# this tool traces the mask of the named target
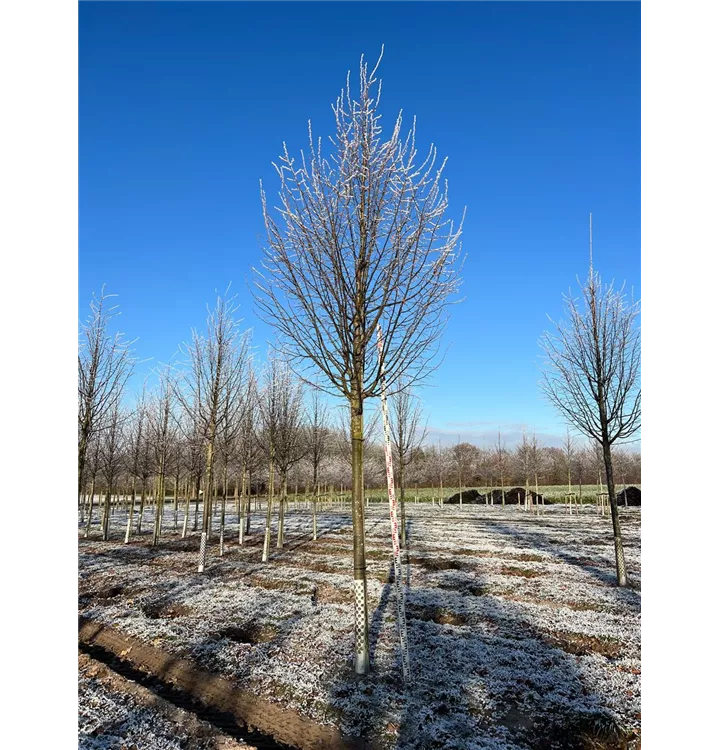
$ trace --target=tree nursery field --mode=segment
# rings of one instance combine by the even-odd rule
[[[302,502],[286,510],[283,547],[272,545],[268,562],[262,563],[264,506],[253,510],[254,525],[239,545],[238,516],[228,503],[222,557],[216,528],[210,535],[204,574],[197,573],[200,534],[190,531],[184,539],[171,506],[165,508],[160,542],[153,546],[151,526],[124,545],[124,515],[118,508],[115,531],[103,542],[98,524],[85,539],[85,524],[80,524],[79,569],[81,748],[293,747],[442,748],[607,748],[640,747],[640,507],[621,508],[624,555],[630,586],[617,588],[610,512],[602,516],[592,504],[571,511],[563,504],[540,506],[435,505],[407,502],[407,544],[403,558],[408,655],[412,678],[403,682],[395,593],[389,511],[387,501],[370,503],[365,511],[367,584],[371,672],[360,678],[353,670],[355,626],[352,578],[352,514],[337,503],[318,512],[316,541],[312,513]],[[137,681],[148,681],[150,698],[137,694]]]

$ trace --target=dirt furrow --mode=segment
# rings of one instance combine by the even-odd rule
[[[238,723],[279,743],[302,750],[372,750],[364,740],[343,737],[336,727],[317,724],[288,709],[280,707],[232,684],[229,680],[197,668],[191,661],[174,656],[103,624],[81,617],[79,623],[79,643],[102,650],[190,696],[216,711],[233,716]]]

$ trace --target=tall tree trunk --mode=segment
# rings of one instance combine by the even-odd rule
[[[185,489],[186,493],[184,519],[182,533],[181,537],[182,539],[186,538],[187,532],[190,513],[190,487],[189,482]]]
[[[85,530],[84,537],[88,538],[92,520],[92,515],[94,503],[95,486],[96,478],[94,474],[91,481],[90,496],[90,503],[87,521],[87,524]]]
[[[141,535],[141,527],[143,519],[143,516],[146,499],[146,478],[143,478],[140,499],[140,504],[137,525],[137,536]]]
[[[179,478],[176,474],[174,477],[173,506],[174,520],[174,532],[177,532],[178,526],[178,494]]]
[[[277,548],[279,549],[283,548],[284,528],[285,507],[288,501],[287,494],[287,475],[285,471],[282,474],[280,499],[279,504],[279,518],[278,527]]]
[[[83,425],[80,438],[78,453],[78,494],[82,493],[84,477],[84,468],[88,442],[89,429]]]
[[[157,546],[161,532],[161,527],[163,511],[165,488],[164,484],[165,480],[164,471],[164,461],[163,458],[160,462],[159,472],[156,482],[155,520],[154,525],[152,546]]]
[[[352,503],[354,571],[355,615],[355,673],[360,674],[367,674],[370,668],[369,653],[367,588],[366,575],[363,488],[363,404],[360,396],[355,396],[351,402],[352,477]]]
[[[245,534],[249,534],[250,530],[251,514],[251,472],[248,468],[247,475],[247,489],[246,516],[246,521]],[[255,498],[255,511],[257,501]]]
[[[197,531],[198,527],[199,505],[200,500],[201,478],[201,474],[197,474],[197,479],[195,485],[195,506],[193,526],[193,531]]]
[[[617,581],[619,587],[624,587],[628,585],[623,546],[614,481],[612,460],[610,444],[606,438],[602,445],[610,507],[613,527],[615,559],[616,559]]]
[[[110,514],[111,510],[112,477],[109,477],[108,486],[105,498],[103,522],[103,540],[106,541],[109,539]]]
[[[206,450],[206,458],[204,484],[203,520],[200,544],[200,553],[198,569],[198,573],[203,573],[205,568],[207,543],[209,537],[212,505],[211,498],[214,488],[213,470],[214,450],[213,432],[212,430]]]
[[[403,456],[399,456],[399,473],[400,495],[401,534],[401,547],[406,548],[406,536],[405,513],[405,500],[404,477],[404,460]]]
[[[246,485],[246,468],[243,464],[242,471],[242,483],[241,498],[239,504],[238,516],[239,544],[243,546],[244,540],[244,535],[245,531],[244,526],[245,522],[244,518],[245,508],[248,504],[247,500]]]
[[[529,483],[529,477],[527,473],[525,480],[525,488],[524,511],[528,511],[530,506]]]
[[[223,487],[221,511],[220,524],[220,558],[224,553],[224,533],[225,523],[226,503],[228,487],[228,471],[227,462],[225,461],[223,472]]]
[[[269,479],[268,486],[267,509],[266,517],[265,534],[262,559],[262,562],[268,562],[271,537],[271,513],[274,490],[274,448],[270,446]]]
[[[128,517],[125,538],[124,544],[128,544],[130,540],[132,523],[133,521],[135,500],[136,490],[136,479],[133,475],[131,490],[130,505],[128,513]]]
[[[313,498],[312,503],[313,513],[312,511],[313,519],[313,540],[316,541],[317,537],[317,502],[319,490],[318,481],[318,467],[316,462],[313,467]]]

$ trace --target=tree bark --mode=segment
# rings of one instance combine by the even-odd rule
[[[355,673],[364,675],[369,672],[368,612],[367,597],[364,524],[363,481],[363,404],[360,397],[355,396],[351,403],[352,476],[353,501],[352,506],[354,554],[355,631]]]
[[[245,508],[248,504],[247,500],[246,485],[246,467],[242,466],[242,482],[241,497],[239,503],[238,518],[239,544],[243,546],[244,538],[244,518]],[[236,491],[236,484],[235,489]]]
[[[285,506],[287,502],[287,477],[285,472],[282,477],[282,486],[279,504],[279,518],[278,527],[277,548],[279,549],[283,548],[284,526]]]
[[[228,471],[227,462],[225,461],[223,473],[223,487],[221,511],[220,524],[220,558],[224,553],[224,535],[225,523],[226,503],[228,488]]]
[[[626,587],[628,584],[618,510],[613,473],[613,468],[610,444],[607,439],[602,444],[606,475],[606,483],[607,483],[613,528],[615,557],[616,561],[617,581],[619,587]]]
[[[91,526],[94,502],[95,486],[96,478],[94,474],[91,481],[90,496],[90,502],[88,514],[87,522],[84,535],[85,538],[88,538]]]
[[[214,450],[213,427],[210,430],[210,436],[206,451],[206,458],[204,482],[204,493],[203,512],[202,531],[200,543],[200,556],[198,568],[198,573],[203,573],[206,562],[206,551],[209,538],[211,515],[212,508],[211,497],[214,490],[213,471]]]
[[[136,490],[136,478],[133,476],[132,482],[130,504],[128,515],[127,525],[125,539],[124,543],[127,544],[129,543],[131,534],[131,529],[134,513],[134,509]]]
[[[112,478],[110,478],[105,498],[103,521],[103,540],[107,541],[109,537],[110,514],[110,510],[112,486]]]
[[[401,532],[401,544],[402,548],[406,548],[405,507],[404,471],[404,461],[403,457],[399,457],[399,473],[400,495]]]
[[[274,449],[270,446],[269,481],[268,487],[267,508],[264,543],[263,550],[262,562],[268,562],[271,537],[271,513],[274,488]]]
[[[143,478],[142,483],[139,512],[138,516],[137,527],[137,536],[141,535],[141,528],[143,517],[144,509],[146,498],[146,478]]]
[[[247,491],[246,514],[246,521],[245,534],[249,534],[250,530],[251,514],[251,472],[249,469],[247,472]],[[255,498],[255,511],[257,507],[257,501]]]

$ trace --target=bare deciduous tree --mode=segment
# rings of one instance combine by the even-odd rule
[[[317,498],[319,491],[319,473],[322,463],[328,452],[330,440],[328,406],[320,400],[320,390],[314,387],[311,392],[307,423],[309,457],[312,469],[313,519],[313,540],[317,539]]]
[[[383,139],[378,108],[381,90],[376,91],[378,63],[371,71],[361,58],[358,99],[352,99],[349,82],[333,107],[336,129],[329,158],[309,129],[309,154],[296,161],[285,148],[276,168],[280,182],[279,207],[272,213],[262,188],[262,201],[267,237],[262,272],[257,272],[257,304],[266,321],[275,326],[294,365],[324,389],[347,399],[351,415],[356,638],[355,669],[360,675],[369,671],[368,626],[364,541],[363,450],[364,401],[379,394],[381,369],[373,338],[380,323],[384,336],[383,358],[388,389],[402,376],[410,383],[428,374],[444,325],[446,308],[459,283],[459,238],[462,230],[444,217],[449,202],[443,180],[444,162],[437,167],[435,146],[431,146],[426,160],[417,159],[414,124],[403,139],[401,113],[387,139]]]
[[[238,439],[238,453],[241,466],[242,486],[239,515],[239,543],[243,545],[245,533],[249,533],[251,520],[251,477],[258,465],[259,453],[257,449],[255,433],[255,424],[257,420],[258,401],[257,385],[255,371],[250,361],[247,376],[247,382],[244,407],[240,424]]]
[[[574,438],[571,434],[569,427],[567,427],[563,445],[563,455],[565,462],[568,483],[569,503],[569,512],[572,512],[573,498],[574,493],[572,491],[572,466],[577,452]]]
[[[174,440],[176,431],[176,420],[172,414],[174,405],[174,395],[177,390],[173,383],[169,367],[164,367],[159,374],[159,382],[157,391],[153,396],[149,411],[149,434],[153,449],[156,472],[156,481],[155,516],[152,545],[157,546],[160,537],[166,491],[165,485],[171,446]]]
[[[128,463],[128,470],[132,480],[130,505],[128,511],[128,517],[125,538],[125,544],[129,543],[131,535],[136,495],[136,483],[138,478],[142,478],[142,466],[145,449],[147,445],[147,423],[148,417],[147,413],[146,394],[144,387],[143,388],[127,431]],[[144,482],[143,484],[143,498],[144,496]]]
[[[522,442],[516,447],[516,462],[519,469],[521,478],[524,482],[524,509],[528,510],[530,501],[529,488],[529,480],[532,462],[531,461],[531,445],[526,436],[525,430],[522,430]]]
[[[203,521],[198,572],[204,572],[206,560],[206,547],[209,534],[213,495],[215,488],[214,470],[218,437],[224,426],[225,413],[221,408],[227,393],[236,393],[244,372],[248,338],[239,331],[240,320],[235,317],[238,307],[234,298],[225,296],[217,298],[214,308],[208,311],[206,336],[193,330],[191,343],[181,346],[187,360],[187,370],[181,371],[177,391],[178,400],[201,436],[204,456],[204,486]]]
[[[282,548],[284,539],[284,519],[287,502],[287,480],[289,469],[303,458],[302,433],[302,411],[303,391],[301,382],[293,377],[288,364],[281,362],[278,368],[278,385],[276,419],[274,435],[274,459],[279,472],[281,491],[280,490],[277,548]]]
[[[103,540],[107,541],[109,536],[112,493],[115,488],[115,481],[119,475],[123,459],[122,453],[124,437],[123,431],[126,415],[122,412],[119,400],[115,400],[111,413],[107,417],[107,424],[100,437],[100,459],[106,485],[106,490],[102,522]]]
[[[267,507],[262,562],[268,562],[271,537],[271,517],[275,486],[275,472],[277,464],[277,450],[282,412],[283,391],[286,392],[286,381],[289,377],[287,362],[280,362],[274,353],[269,355],[264,375],[264,386],[259,398],[260,432],[258,436],[257,443],[265,454],[268,460],[268,482]]]
[[[627,586],[627,578],[616,498],[611,449],[616,442],[627,439],[640,428],[641,406],[640,375],[640,330],[637,324],[639,304],[628,300],[623,287],[616,289],[612,284],[604,285],[593,267],[592,248],[592,226],[590,226],[590,267],[587,281],[581,285],[579,299],[569,295],[564,297],[568,321],[556,324],[556,333],[545,333],[540,342],[548,360],[542,383],[543,390],[549,400],[567,420],[586,436],[601,444],[612,517],[618,586]]]
[[[463,496],[464,482],[470,479],[477,455],[477,450],[475,446],[467,442],[460,442],[460,436],[457,436],[457,443],[452,450],[452,456],[459,488],[459,503],[463,506]]]
[[[405,498],[405,490],[406,468],[416,459],[416,452],[420,447],[426,437],[427,428],[421,425],[422,417],[422,412],[419,400],[413,393],[411,388],[400,378],[397,382],[397,390],[390,399],[391,414],[390,425],[391,438],[397,459],[400,494],[401,534],[401,546],[406,547]]]
[[[94,295],[90,305],[90,314],[81,327],[78,357],[78,494],[82,494],[85,463],[88,445],[93,436],[103,425],[112,422],[109,418],[120,401],[127,381],[132,373],[134,365],[131,348],[133,342],[128,342],[122,332],[111,334],[109,330],[113,318],[119,315],[117,306],[108,307],[107,300],[117,295],[107,294],[103,285],[99,297]]]

